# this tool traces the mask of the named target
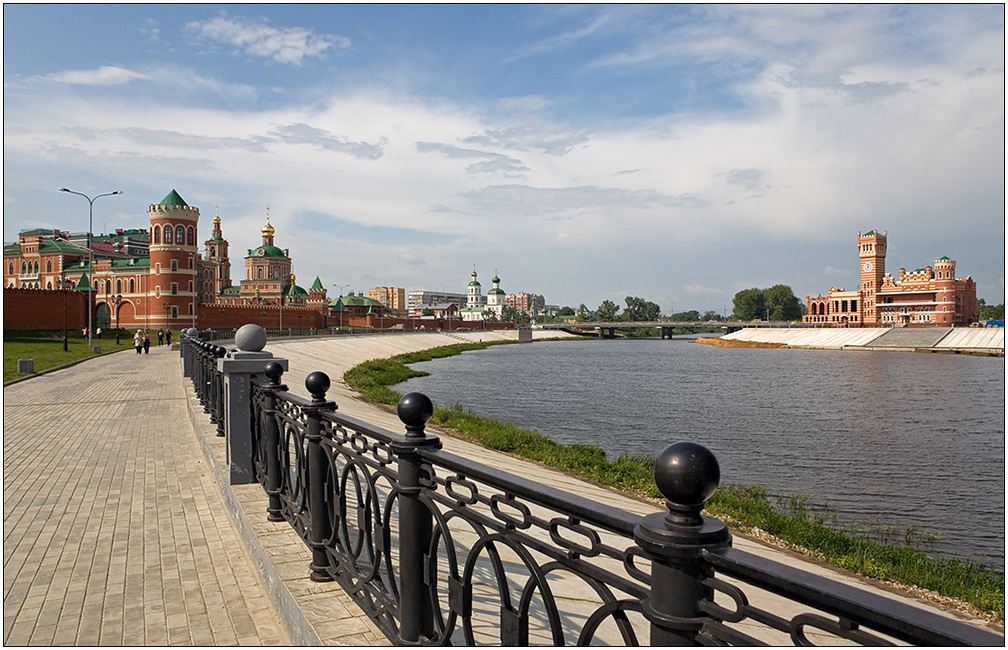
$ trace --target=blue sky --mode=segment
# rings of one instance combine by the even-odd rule
[[[87,230],[87,202],[55,190],[63,186],[89,194],[124,190],[95,202],[95,231],[146,226],[146,209],[174,189],[201,211],[202,238],[216,210],[231,244],[233,281],[239,281],[245,250],[260,244],[267,204],[279,247],[290,248],[299,285],[320,277],[335,295],[337,283],[358,292],[379,285],[464,292],[474,265],[487,289],[496,271],[506,292],[541,292],[549,303],[594,308],[605,298],[622,305],[628,294],[652,300],[667,310],[722,310],[740,289],[788,283],[799,297],[858,284],[857,232],[888,230],[887,271],[922,268],[945,254],[957,261],[957,275],[975,278],[979,297],[1002,303],[1005,277],[1004,6],[492,5],[4,5],[4,241],[14,241],[21,229],[40,227]]]

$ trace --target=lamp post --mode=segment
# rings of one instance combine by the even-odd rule
[[[63,187],[58,191],[79,195],[85,198],[89,203],[89,225],[87,241],[88,257],[88,270],[91,276],[88,283],[88,345],[89,349],[93,350],[92,345],[93,330],[92,315],[94,301],[91,293],[94,280],[93,255],[92,251],[93,209],[93,204],[96,199],[105,196],[111,196],[120,194],[123,192],[118,190],[110,193],[99,194],[92,198],[82,193]]]
[[[345,285],[334,284],[332,285],[340,289],[340,293],[339,298],[342,298],[344,288],[350,286],[349,284]],[[341,330],[342,326],[343,314],[343,309],[340,312],[340,320],[339,327]],[[345,304],[344,307],[345,310]]]

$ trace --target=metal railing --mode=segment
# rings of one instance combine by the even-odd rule
[[[226,353],[223,348],[191,339],[193,384],[211,418],[251,418],[253,475],[268,495],[267,519],[288,522],[311,551],[310,578],[316,581],[336,580],[395,645],[496,644],[725,645],[833,644],[840,640],[856,644],[1003,645],[1005,637],[945,616],[734,548],[725,524],[700,512],[721,478],[717,461],[705,447],[691,443],[674,443],[655,459],[656,486],[666,498],[666,510],[643,517],[444,451],[439,438],[424,432],[434,406],[422,393],[406,394],[397,407],[406,433],[393,433],[340,413],[326,395],[331,380],[322,372],[311,372],[304,382],[311,398],[296,396],[282,383],[283,365],[271,360],[250,380],[251,402],[246,413],[225,413],[217,363]]]

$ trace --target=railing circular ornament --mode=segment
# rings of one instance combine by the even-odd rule
[[[265,329],[259,325],[250,323],[241,327],[236,331],[234,339],[235,343],[239,350],[250,352],[258,352],[263,350],[267,341],[267,333]]]

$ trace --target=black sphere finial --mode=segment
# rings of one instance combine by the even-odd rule
[[[413,392],[402,397],[397,404],[397,414],[406,427],[408,437],[423,437],[426,423],[433,415],[434,409],[432,401],[424,394],[417,392]]]
[[[669,510],[670,523],[675,522],[681,524],[694,525],[702,523],[701,511],[705,502],[716,490],[720,481],[720,468],[716,457],[704,446],[690,442],[679,442],[668,446],[656,459],[653,472],[656,486],[666,499]]]
[[[271,361],[264,366],[264,373],[272,384],[279,384],[284,371],[282,364],[276,361]]]
[[[316,371],[309,374],[305,380],[305,386],[312,396],[312,400],[316,402],[322,402],[327,400],[325,394],[331,385],[330,377],[322,371]]]

